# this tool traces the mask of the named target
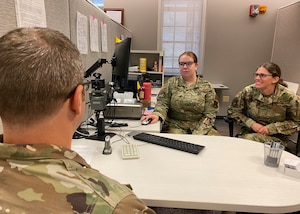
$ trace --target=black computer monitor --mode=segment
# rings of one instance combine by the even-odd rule
[[[127,90],[128,82],[128,78],[129,62],[130,58],[131,42],[131,38],[128,37],[115,45],[114,56],[113,54],[112,61],[112,83],[113,81],[116,87],[116,90],[121,91],[125,91]]]

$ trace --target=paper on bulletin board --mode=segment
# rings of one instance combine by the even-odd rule
[[[90,47],[92,52],[99,52],[99,43],[98,36],[99,38],[98,29],[98,21],[96,17],[94,16],[90,16]]]
[[[81,54],[88,54],[88,45],[87,34],[88,30],[87,21],[87,17],[78,12],[77,13],[77,47],[79,50]]]
[[[45,6],[44,0],[15,0],[15,4],[17,23],[17,27],[47,27],[46,17]]]
[[[108,52],[108,48],[107,35],[107,27],[106,22],[105,24],[103,20],[101,23],[101,38],[102,48],[102,52]]]

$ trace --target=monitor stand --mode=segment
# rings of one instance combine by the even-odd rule
[[[109,135],[111,137],[112,137],[117,134],[109,132],[105,132],[105,122],[104,117],[100,117],[100,111],[96,111],[95,114],[96,112],[97,126],[97,134],[95,135],[90,136],[86,137],[86,139],[102,141],[105,141],[105,137]]]
[[[103,135],[97,135],[99,134],[91,136],[85,138],[85,139],[94,140],[101,141],[105,141],[105,137],[109,135],[111,137],[112,137],[116,134],[114,133],[106,133]]]

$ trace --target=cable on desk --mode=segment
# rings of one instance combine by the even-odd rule
[[[131,144],[130,143],[126,137],[127,136],[125,136],[121,134],[115,134],[120,137],[120,139],[113,141],[112,144],[118,142],[119,141],[123,141],[127,144]]]

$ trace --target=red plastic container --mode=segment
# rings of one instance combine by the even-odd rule
[[[151,92],[152,86],[151,82],[144,82],[143,85],[144,89],[145,87],[144,92],[144,100],[152,101],[151,100]]]

